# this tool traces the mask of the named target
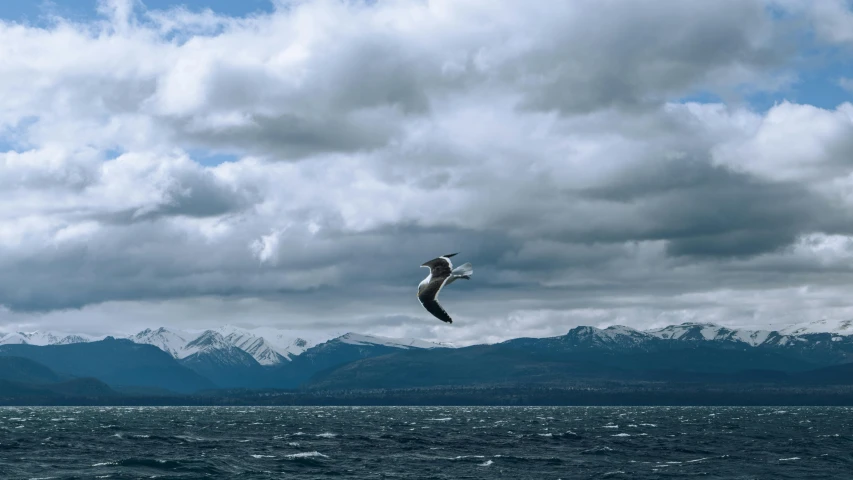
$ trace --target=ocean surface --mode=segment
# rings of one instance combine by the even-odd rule
[[[0,479],[151,479],[236,478],[243,479],[390,478],[477,479],[481,478],[546,479],[624,478],[629,479],[683,478],[726,479],[853,479],[853,408],[624,407],[106,407],[0,407]]]

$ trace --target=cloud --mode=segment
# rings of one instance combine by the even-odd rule
[[[580,323],[646,326],[684,319],[750,324],[795,317],[797,297],[820,312],[843,314],[833,296],[851,276],[845,267],[850,228],[853,107],[847,102],[831,110],[784,101],[762,112],[737,99],[739,92],[773,92],[796,76],[802,45],[784,38],[805,19],[813,29],[820,8],[792,2],[741,1],[705,2],[662,1],[642,8],[628,1],[495,3],[480,0],[364,3],[320,0],[240,18],[183,10],[155,11],[133,2],[102,2],[100,18],[82,23],[59,18],[47,28],[0,22],[0,43],[14,46],[0,65],[0,301],[0,325],[56,325],[66,322],[111,330],[120,311],[128,328],[150,322],[190,325],[239,319],[246,324],[419,336],[464,342],[513,336],[557,334]],[[475,279],[442,292],[442,300],[459,321],[450,329],[434,325],[412,295],[425,260],[452,250],[475,265]],[[707,93],[726,99],[715,103],[682,100]],[[217,154],[233,160],[215,166],[198,161]],[[788,299],[781,292],[798,291],[805,282],[811,291]],[[780,18],[772,8],[783,8],[791,18]]]
[[[274,264],[277,261],[279,249],[279,240],[281,232],[276,230],[266,235],[262,235],[259,239],[253,241],[250,245],[251,250],[261,263],[270,263]]]
[[[126,144],[134,134],[141,143],[158,144],[165,140],[267,155],[276,160],[298,159],[316,152],[346,152],[374,149],[395,141],[406,118],[429,116],[433,102],[487,94],[514,97],[518,104],[541,110],[592,111],[606,106],[655,107],[669,97],[698,89],[732,88],[744,82],[759,80],[783,64],[786,52],[761,1],[722,1],[712,6],[671,1],[659,2],[651,10],[627,3],[613,11],[607,2],[584,2],[558,6],[540,0],[521,8],[480,2],[398,2],[374,5],[325,1],[305,2],[272,14],[236,19],[216,17],[217,28],[175,42],[168,34],[212,21],[209,13],[133,11],[133,2],[113,1],[100,4],[109,21],[87,25],[60,20],[52,29],[39,29],[6,24],[0,31],[3,43],[16,45],[19,54],[3,65],[4,90],[19,93],[6,107],[6,117],[37,116],[46,127],[68,129],[69,136],[81,134],[68,118],[101,125],[136,120],[143,125],[135,132],[101,131],[96,138],[75,138],[79,141]]]
[[[827,110],[807,105],[800,105],[784,102],[770,109],[757,125],[753,136],[746,142],[733,145],[721,145],[718,157],[718,163],[765,178],[780,181],[816,181],[843,176],[850,169],[849,155],[853,150],[853,104],[843,103],[834,110]]]
[[[824,41],[839,44],[848,44],[853,42],[853,13],[849,0],[816,0],[811,2],[792,2],[788,1],[782,2],[790,8],[806,10],[813,23],[814,28],[819,38]]]

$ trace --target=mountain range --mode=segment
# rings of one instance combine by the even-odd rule
[[[39,392],[52,396],[86,393],[102,395],[167,395],[231,389],[288,389],[294,391],[339,391],[364,389],[449,388],[480,386],[594,386],[619,384],[666,385],[678,383],[745,384],[824,385],[853,385],[853,321],[821,321],[773,330],[732,329],[706,323],[687,323],[643,331],[621,326],[602,328],[586,326],[572,328],[564,335],[545,338],[518,338],[495,344],[457,347],[414,339],[396,339],[350,333],[322,341],[272,330],[258,332],[227,326],[196,332],[165,328],[149,329],[121,338],[47,332],[13,333],[0,336],[0,359],[13,365],[14,376],[0,374],[0,398],[7,392]]]
[[[151,391],[155,389],[186,393],[202,389],[223,388],[292,388],[298,386],[318,371],[364,357],[413,348],[425,349],[441,348],[445,346],[414,339],[398,339],[349,333],[318,343],[296,336],[291,337],[282,332],[271,331],[264,336],[231,325],[197,332],[166,328],[146,329],[136,334],[118,338],[111,336],[95,337],[78,334],[61,334],[53,332],[17,332],[0,337],[0,355],[21,357],[34,360],[71,377],[93,377],[123,390]]]
[[[272,366],[288,362],[308,349],[333,337],[324,337],[314,334],[302,336],[281,330],[267,329],[250,330],[230,325],[226,325],[214,329],[200,330],[191,330],[173,329],[162,327],[154,329],[149,328],[132,335],[120,336],[115,338],[126,338],[136,343],[154,345],[176,359],[184,359],[202,352],[210,352],[216,350],[229,351],[236,356],[242,355],[228,346],[234,347],[251,356],[262,366]],[[107,335],[94,336],[83,334],[74,334],[36,331],[28,332],[0,333],[0,345],[9,344],[24,344],[42,346],[92,342],[104,339]],[[431,348],[449,346],[415,339],[399,339],[349,333],[346,337],[350,343],[358,341],[367,344],[398,346],[402,348]]]

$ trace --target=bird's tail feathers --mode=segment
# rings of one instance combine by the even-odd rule
[[[451,275],[457,277],[464,278],[468,279],[473,273],[473,268],[471,263],[466,263],[457,267],[452,270]]]

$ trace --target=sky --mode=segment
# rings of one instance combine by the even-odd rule
[[[51,331],[123,335],[159,325],[193,329],[231,325],[305,331],[345,331],[468,344],[525,336],[559,335],[578,325],[650,328],[685,322],[710,322],[733,327],[770,328],[823,319],[853,319],[853,2],[841,0],[575,0],[570,2],[469,0],[284,1],[59,0],[0,3],[0,331]],[[449,326],[430,316],[415,299],[424,261],[456,251],[455,262],[473,262],[474,276],[442,290],[440,301],[455,321]]]

